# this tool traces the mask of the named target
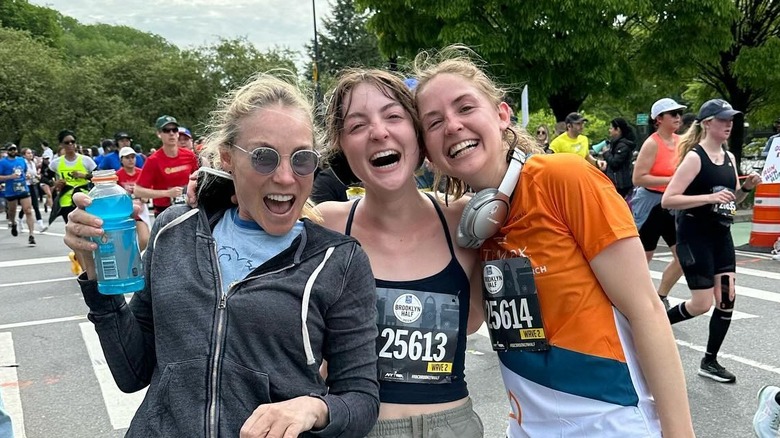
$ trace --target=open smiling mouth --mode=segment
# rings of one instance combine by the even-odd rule
[[[285,214],[291,210],[295,202],[295,197],[292,195],[288,195],[272,194],[264,197],[264,202],[269,211],[276,214]]]
[[[389,167],[395,164],[400,161],[400,155],[397,151],[387,150],[375,153],[369,160],[372,166],[381,168],[384,167]]]
[[[476,140],[467,140],[459,143],[453,146],[449,150],[449,154],[448,154],[450,158],[455,158],[460,155],[467,151],[476,147],[478,143]]]

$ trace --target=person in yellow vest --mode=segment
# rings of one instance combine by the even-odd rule
[[[60,146],[64,151],[64,155],[54,158],[48,167],[56,173],[55,187],[58,193],[49,220],[50,225],[58,217],[62,217],[64,221],[68,223],[68,214],[75,209],[72,200],[72,195],[77,192],[88,190],[92,172],[97,167],[95,162],[90,157],[76,153],[76,138],[74,132],[67,130],[63,130],[58,135]]]
[[[606,168],[606,163],[601,160],[597,160],[590,155],[588,138],[582,134],[585,124],[588,120],[577,112],[568,114],[565,120],[566,131],[557,136],[550,144],[550,149],[555,153],[573,153],[581,156],[586,159],[589,163],[603,170]]]

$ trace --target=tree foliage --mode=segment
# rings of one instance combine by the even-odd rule
[[[227,91],[242,85],[253,75],[257,72],[263,72],[275,69],[284,69],[294,73],[296,69],[291,51],[283,49],[273,49],[262,53],[245,38],[237,38],[235,39],[222,39],[217,43],[197,50],[191,54],[204,66],[204,73],[212,82],[212,86],[223,91]]]
[[[379,52],[377,36],[366,28],[368,15],[355,9],[354,0],[336,0],[331,5],[331,15],[323,19],[323,30],[317,33],[318,45],[317,52],[319,80],[322,89],[328,90],[339,72],[350,67],[383,68],[387,63]],[[315,58],[314,47],[314,40],[306,47],[311,61],[306,75],[308,79],[313,79],[313,63]]]
[[[59,24],[59,20],[61,16],[58,12],[51,9],[30,4],[25,0],[0,0],[0,24],[3,27],[26,31],[53,47],[59,47],[62,34],[62,29]]]
[[[33,39],[28,32],[7,28],[0,28],[0,100],[0,128],[6,133],[5,137],[18,141],[28,132],[43,124],[47,123],[52,85],[57,82],[61,70],[58,66],[59,61],[57,52],[47,46],[43,42]]]
[[[160,114],[170,114],[197,133],[201,133],[217,98],[230,89],[242,84],[256,72],[282,68],[295,73],[294,54],[286,50],[260,51],[245,39],[222,40],[215,44],[182,51],[161,37],[124,26],[84,25],[53,10],[30,5],[24,0],[0,0],[0,101],[0,142],[11,141],[23,146],[36,146],[39,140],[51,141],[58,131],[65,128],[74,130],[84,145],[95,144],[120,130],[127,131],[148,148],[158,144],[154,129],[154,121]]]
[[[589,95],[619,95],[634,90],[641,82],[637,80],[646,71],[660,71],[668,75],[678,75],[692,61],[725,44],[725,34],[712,25],[729,18],[729,0],[584,0],[575,2],[568,0],[551,0],[521,3],[509,0],[456,0],[452,1],[426,0],[399,2],[391,0],[357,0],[357,5],[370,10],[369,28],[379,35],[380,48],[386,56],[403,55],[412,56],[422,49],[437,48],[456,43],[471,46],[486,60],[493,75],[510,84],[528,84],[532,101],[537,109],[547,103],[559,121],[568,113],[577,110]],[[664,66],[657,70],[648,64],[638,64],[640,60]]]
[[[373,33],[368,32],[366,28],[367,14],[355,11],[353,0],[336,0],[332,6],[332,16],[323,19],[324,32],[318,33],[319,53],[319,68],[321,73],[325,73],[333,77],[346,68],[359,66],[364,67],[381,67],[386,63],[379,52],[377,38]],[[314,50],[311,45],[308,50]]]

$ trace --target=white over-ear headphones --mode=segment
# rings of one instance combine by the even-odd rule
[[[515,148],[511,154],[509,167],[498,189],[492,188],[484,189],[474,195],[465,208],[458,227],[456,239],[458,245],[464,248],[479,248],[485,240],[496,234],[507,218],[509,210],[509,201],[519,179],[524,164],[529,156]]]

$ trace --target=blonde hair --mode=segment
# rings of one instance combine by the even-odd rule
[[[478,55],[471,49],[462,45],[451,45],[439,51],[420,52],[415,58],[413,65],[413,70],[418,82],[415,92],[416,103],[419,104],[418,98],[419,94],[433,78],[441,74],[450,74],[462,77],[470,82],[496,107],[503,102],[507,92],[497,85],[480,67],[485,64]],[[521,126],[509,126],[502,134],[502,138],[508,152],[515,148],[525,153],[544,153],[537,145],[535,138],[529,135]],[[445,182],[445,195],[453,195],[456,199],[462,196],[467,189],[466,183],[458,178],[443,174],[437,169],[435,173],[434,187],[439,187],[441,180]]]
[[[422,137],[421,125],[412,93],[400,77],[395,74],[383,70],[355,68],[343,71],[339,76],[335,85],[328,95],[328,102],[325,114],[325,133],[327,153],[328,158],[341,151],[340,137],[344,127],[345,117],[353,100],[346,98],[359,84],[366,84],[374,86],[388,98],[399,103],[409,115],[413,124],[418,144],[419,154],[418,168],[422,163],[424,159],[424,147]]]
[[[315,128],[312,106],[295,83],[295,74],[286,70],[275,70],[264,73],[259,73],[250,78],[244,85],[228,93],[218,100],[216,109],[210,113],[210,120],[207,126],[208,132],[200,155],[203,165],[219,170],[223,170],[220,152],[232,149],[245,119],[254,112],[274,105],[301,111],[305,114],[312,133],[312,143],[317,150],[318,137]],[[320,220],[320,216],[313,207],[313,203],[307,201],[302,210],[301,217],[307,217],[313,220]],[[209,186],[217,176],[206,172],[200,191]]]
[[[704,136],[705,132],[699,120],[693,122],[687,131],[682,135],[678,144],[677,151],[678,156],[677,167],[681,164],[684,158],[696,145],[700,143]]]

